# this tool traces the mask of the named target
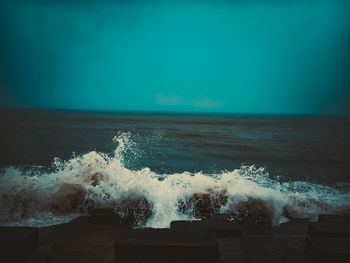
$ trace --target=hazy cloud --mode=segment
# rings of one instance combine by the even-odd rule
[[[197,98],[192,101],[195,108],[195,109],[202,110],[214,110],[220,108],[222,105],[223,107],[223,102],[207,98],[205,98],[199,97],[201,98]]]
[[[173,94],[167,95],[162,93],[158,93],[155,100],[156,104],[164,106],[178,106],[183,105],[185,104],[183,99],[177,94]]]
[[[204,110],[205,111],[218,109],[225,104],[223,102],[208,98],[202,97],[189,98],[185,98],[176,93],[172,94],[157,93],[155,100],[155,104],[168,107],[179,107],[179,111],[182,108],[187,108],[193,110],[200,111]]]

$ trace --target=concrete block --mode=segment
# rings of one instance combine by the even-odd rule
[[[11,251],[35,250],[38,245],[38,232],[39,234],[38,228],[32,227],[0,227],[0,251],[4,252]]]
[[[350,216],[334,215],[319,215],[318,218],[318,222],[321,223],[339,223],[350,224]]]
[[[192,230],[184,231],[175,231],[168,229],[137,229],[135,230],[130,230],[124,231],[118,235],[115,245],[115,250],[116,256],[127,255],[132,255],[147,256],[151,255],[164,256],[164,260],[169,257],[172,258],[218,258],[218,248],[212,233],[207,231],[196,231]]]
[[[350,224],[343,224],[337,223],[339,224],[333,223],[310,223],[308,229],[308,233],[311,237],[312,236],[335,237],[350,238]]]
[[[223,221],[213,221],[199,220],[195,220],[193,221],[172,221],[171,224],[171,229],[176,230],[188,230],[192,229],[197,230],[206,230],[213,231],[216,237],[242,237],[242,227],[237,222]]]
[[[323,237],[313,236],[306,238],[306,249],[308,253],[322,258],[335,259],[343,258],[349,260],[350,254],[350,239],[346,238]]]

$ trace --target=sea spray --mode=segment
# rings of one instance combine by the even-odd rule
[[[205,218],[208,213],[219,213],[232,220],[245,220],[263,216],[270,224],[277,225],[288,217],[304,217],[312,219],[321,213],[339,213],[350,207],[350,192],[304,181],[282,183],[270,178],[266,169],[253,166],[243,166],[239,169],[213,174],[182,172],[184,173],[164,174],[155,173],[148,168],[137,170],[127,169],[124,162],[131,161],[133,151],[137,155],[136,146],[130,133],[120,133],[112,140],[118,145],[112,155],[92,151],[65,161],[55,158],[51,170],[41,167],[33,167],[29,169],[22,169],[18,167],[3,168],[0,177],[0,224],[5,225],[21,225],[42,226],[66,222],[82,214],[87,214],[92,210],[98,208],[110,209],[127,221],[136,220],[135,227],[169,227],[171,220],[187,220]]]

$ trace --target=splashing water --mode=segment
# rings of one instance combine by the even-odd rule
[[[208,195],[210,200],[223,196],[215,205],[213,212],[216,208],[218,213],[235,215],[256,208],[257,204],[261,204],[265,207],[272,224],[277,225],[281,222],[285,221],[286,209],[296,217],[314,218],[321,213],[339,213],[350,207],[350,193],[324,186],[303,181],[282,183],[271,179],[265,169],[252,166],[243,166],[239,169],[214,174],[194,173],[187,172],[171,174],[158,174],[147,168],[135,171],[124,167],[125,153],[134,149],[135,145],[130,133],[120,133],[112,139],[118,145],[112,155],[97,152],[93,151],[66,161],[55,158],[53,164],[52,171],[48,172],[41,167],[35,167],[25,170],[14,167],[8,167],[3,169],[0,175],[0,225],[27,225],[38,226],[51,225],[66,222],[95,208],[109,208],[122,215],[126,213],[125,207],[134,209],[133,213],[142,215],[136,217],[138,226],[157,227],[169,227],[171,220],[188,220],[198,218],[198,213],[208,208],[208,202],[197,203],[200,196]],[[199,204],[203,206],[200,211],[194,207]],[[188,207],[181,210],[181,205]]]

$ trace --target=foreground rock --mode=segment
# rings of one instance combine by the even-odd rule
[[[101,173],[99,172],[97,172],[88,177],[89,181],[87,182],[91,183],[89,184],[95,187],[101,184],[102,181],[105,180],[105,176]]]
[[[118,224],[127,225],[131,227],[144,226],[147,221],[152,215],[152,211],[153,207],[151,203],[144,197],[140,196],[130,196],[117,200],[113,200],[109,202],[105,202],[102,207],[99,203],[95,203],[91,200],[87,200],[85,207],[88,216],[85,216],[85,219],[91,221],[91,220],[104,222],[105,221],[113,220],[113,222]]]
[[[152,204],[144,197],[130,197],[120,200],[115,204],[114,203],[113,209],[119,217],[120,223],[129,225],[130,226],[141,226],[145,224],[147,220],[151,217],[152,213]]]
[[[65,183],[61,185],[61,186],[53,195],[51,200],[49,209],[54,213],[57,214],[65,214],[71,212],[76,209],[83,204],[84,198],[85,200],[86,191],[82,185],[78,184],[71,184]]]
[[[206,193],[196,193],[191,196],[186,200],[179,203],[179,212],[192,215],[196,218],[201,219],[206,219],[213,215],[220,213],[220,208],[226,205],[228,200],[225,190],[216,191],[213,189],[207,189]]]
[[[257,198],[248,198],[247,201],[243,201],[239,203],[234,207],[233,206],[230,210],[223,215],[229,220],[235,220],[243,224],[255,224],[267,226],[272,226],[272,218],[274,214],[274,208],[272,204],[267,201]]]
[[[242,224],[254,224],[267,226],[271,227],[273,223],[273,217],[276,212],[272,203],[258,198],[249,197],[246,201],[242,201],[230,207],[227,207],[228,202],[228,198],[224,190],[216,191],[213,189],[209,189],[204,193],[196,193],[189,197],[187,200],[179,202],[179,212],[185,214],[191,215],[197,219],[201,219],[206,220],[215,217],[222,217],[230,221],[236,221]],[[225,206],[226,213],[220,214],[220,209]]]

